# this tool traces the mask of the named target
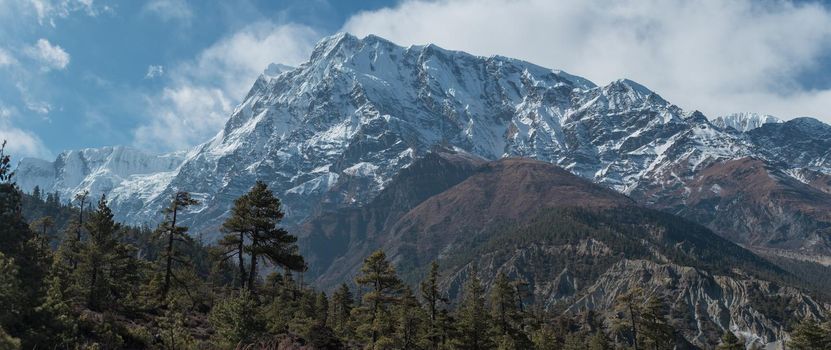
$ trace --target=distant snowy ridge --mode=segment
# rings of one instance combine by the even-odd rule
[[[721,128],[732,128],[740,132],[746,132],[760,127],[765,124],[772,123],[782,123],[782,120],[773,116],[746,112],[744,113],[736,113],[725,116],[720,116],[712,121],[713,124]]]
[[[166,154],[154,154],[121,146],[92,148],[75,151],[66,151],[58,155],[53,162],[32,158],[24,158],[19,162],[15,178],[19,186],[25,190],[30,191],[36,186],[47,192],[57,192],[65,200],[72,199],[76,193],[88,191],[94,195],[109,194],[117,190],[123,191],[126,183],[138,181],[145,177],[156,178],[159,174],[175,170],[185,159],[184,151]]]

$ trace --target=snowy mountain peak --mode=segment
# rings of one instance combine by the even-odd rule
[[[299,222],[317,211],[366,203],[382,190],[394,176],[438,144],[487,159],[520,156],[556,163],[578,175],[626,193],[634,193],[646,183],[663,180],[669,189],[678,178],[714,161],[761,154],[745,138],[710,125],[701,113],[687,113],[640,84],[623,78],[601,88],[583,78],[520,60],[499,56],[483,57],[430,45],[403,47],[373,35],[360,39],[345,32],[322,39],[316,46],[309,60],[295,68],[270,66],[230,116],[223,131],[185,156],[136,155],[131,161],[138,165],[122,166],[104,156],[65,157],[53,162],[32,162],[27,165],[34,181],[21,186],[28,191],[37,180],[44,187],[69,192],[92,186],[109,193],[118,218],[132,224],[156,222],[168,196],[177,190],[189,191],[202,203],[182,219],[195,230],[215,233],[233,201],[258,180],[266,181],[284,203],[289,224]]]
[[[287,65],[276,63],[272,63],[264,70],[263,75],[267,77],[272,78],[279,76],[279,75],[288,71],[294,70],[296,68]]]
[[[341,51],[353,48],[357,45],[360,39],[353,35],[345,32],[341,32],[325,38],[318,42],[312,52],[310,61],[317,61],[326,58],[331,58]]]
[[[773,116],[756,113],[743,112],[745,113],[736,113],[725,116],[721,116],[712,121],[713,124],[723,129],[731,128],[741,132],[746,132],[760,127],[765,124],[772,123],[782,123],[783,121]]]

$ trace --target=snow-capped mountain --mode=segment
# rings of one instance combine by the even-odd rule
[[[361,39],[348,34],[338,34],[318,42],[309,60],[296,68],[273,64],[258,79],[216,137],[184,155],[151,156],[156,160],[170,160],[162,166],[127,166],[142,171],[95,171],[83,161],[71,166],[60,159],[54,163],[26,161],[18,169],[19,180],[34,174],[33,180],[20,181],[26,191],[35,185],[70,193],[82,187],[109,193],[117,218],[133,224],[158,222],[159,212],[176,189],[189,191],[202,202],[187,215],[188,225],[209,234],[215,232],[235,198],[249,189],[257,179],[264,180],[283,199],[289,223],[298,223],[316,211],[335,207],[360,205],[372,199],[395,174],[436,145],[459,149],[488,159],[523,156],[555,163],[578,175],[648,202],[655,182],[665,187],[713,162],[750,156],[772,159],[800,146],[784,142],[774,154],[759,147],[783,136],[787,128],[756,127],[769,119],[747,115],[724,117],[715,125],[699,112],[686,112],[642,85],[623,78],[602,87],[574,75],[502,56],[480,57],[431,45],[402,47],[374,35]],[[805,150],[805,157],[789,158],[788,169],[806,168],[831,174],[831,158],[825,149]],[[137,156],[134,161],[155,164]]]
[[[19,186],[25,190],[31,190],[37,186],[47,192],[56,192],[65,200],[73,198],[75,194],[86,191],[95,195],[108,194],[121,189],[126,185],[146,177],[157,178],[162,174],[174,171],[184,161],[184,153],[154,154],[120,146],[62,152],[53,162],[32,158],[22,158],[16,171],[16,180]]]
[[[713,120],[712,123],[717,126],[723,128],[732,128],[740,132],[746,132],[760,127],[765,124],[772,123],[782,123],[782,120],[770,115],[766,115],[755,113],[736,113],[725,116],[721,116]]]

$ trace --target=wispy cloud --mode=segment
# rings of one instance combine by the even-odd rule
[[[25,103],[27,109],[33,112],[44,115],[48,114],[51,110],[51,106],[49,103],[42,101],[38,101],[27,100]]]
[[[310,27],[292,24],[279,25],[269,22],[260,22],[245,27],[219,40],[201,52],[192,60],[180,63],[164,71],[170,82],[161,92],[147,97],[147,109],[148,121],[134,131],[135,143],[140,146],[163,150],[180,149],[205,141],[221,129],[235,105],[239,103],[258,76],[272,62],[294,65],[306,60],[320,34]]]
[[[152,0],[145,4],[143,11],[155,14],[156,16],[165,21],[180,21],[186,23],[186,24],[190,22],[194,16],[192,7],[188,4],[186,0]]]
[[[6,50],[2,48],[0,48],[0,67],[8,66],[12,65],[16,63],[16,59]]]
[[[164,67],[161,65],[149,65],[147,71],[145,75],[145,79],[153,79],[159,77],[161,77],[164,73]]]
[[[111,7],[107,5],[98,5],[92,0],[26,0],[35,13],[39,24],[43,25],[46,24],[56,27],[55,19],[60,18],[65,18],[76,12],[81,12],[89,16],[97,16],[102,13],[112,11]]]
[[[64,49],[57,45],[54,45],[47,40],[42,38],[37,41],[34,45],[28,47],[24,50],[27,55],[38,62],[39,62],[43,71],[58,70],[64,70],[70,62],[70,56]]]
[[[431,1],[409,0],[390,8],[361,13],[349,19],[343,29],[358,35],[377,34],[404,45],[430,43],[483,55],[498,54],[525,59],[538,64],[584,76],[602,84],[618,78],[630,78],[649,86],[669,100],[689,109],[700,109],[711,115],[748,110],[775,114],[786,118],[802,115],[813,115],[831,122],[831,90],[815,90],[801,85],[800,78],[806,74],[831,71],[826,58],[831,52],[831,11],[820,3],[781,1],[753,1],[749,0],[693,2],[684,0],[564,1],[532,0],[447,0]]]
[[[48,159],[52,157],[51,153],[39,137],[33,133],[19,128],[13,125],[12,118],[17,115],[17,111],[13,108],[0,105],[0,143],[4,140],[8,141],[7,148],[7,152],[18,159],[25,157],[36,157]]]

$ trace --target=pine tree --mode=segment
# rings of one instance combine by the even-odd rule
[[[317,294],[314,306],[314,313],[316,320],[319,323],[326,326],[329,318],[329,301],[324,291]]]
[[[586,348],[586,342],[582,334],[578,333],[570,333],[565,336],[564,344],[562,350],[582,350]]]
[[[192,240],[188,234],[188,228],[183,226],[179,226],[177,222],[179,211],[185,209],[189,206],[200,203],[192,198],[188,192],[178,191],[174,195],[170,205],[163,211],[166,217],[165,221],[161,224],[158,230],[158,238],[165,242],[165,248],[161,257],[164,261],[164,280],[161,292],[161,301],[166,299],[171,286],[172,280],[177,278],[174,274],[174,262],[181,264],[187,264],[180,250],[176,249],[176,243],[191,243]]]
[[[519,309],[518,296],[514,286],[504,273],[498,273],[491,290],[490,300],[491,316],[494,321],[495,333],[501,335],[506,335],[512,337],[515,343],[528,343],[524,341],[519,337],[524,337],[520,331],[521,320],[522,316]]]
[[[115,238],[116,232],[120,227],[113,219],[113,215],[107,204],[103,195],[98,204],[98,209],[86,224],[91,238],[84,244],[80,264],[83,264],[83,270],[86,274],[88,282],[87,291],[87,307],[97,311],[102,302],[108,298],[110,287],[104,273],[107,266],[118,243]]]
[[[296,244],[297,238],[278,226],[284,216],[279,199],[275,197],[264,182],[258,181],[250,191],[239,198],[235,201],[231,216],[224,223],[223,228],[228,234],[220,241],[220,245],[226,248],[226,257],[237,256],[240,275],[240,288],[245,287],[247,281],[248,289],[254,290],[256,284],[258,260],[264,259],[277,266],[290,271],[304,271],[306,267],[303,257],[299,254],[299,250]],[[247,275],[245,271],[244,256],[246,252],[250,255],[250,267]]]
[[[225,234],[217,244],[224,249],[223,256],[221,261],[223,262],[233,257],[237,257],[238,261],[238,281],[240,289],[245,288],[247,276],[245,266],[244,257],[246,249],[245,246],[245,237],[253,231],[253,224],[250,219],[250,207],[248,195],[243,195],[235,200],[231,215],[223,224],[223,231]]]
[[[361,323],[359,329],[369,342],[371,348],[382,347],[389,342],[394,330],[390,305],[398,303],[402,286],[402,282],[398,277],[394,268],[387,260],[385,254],[382,250],[378,250],[365,259],[359,274],[354,281],[360,286],[369,288],[368,292],[363,295],[362,305],[357,309]]]
[[[0,146],[0,183],[10,184],[14,174],[11,169],[12,165],[11,160],[11,156],[5,153],[5,147],[8,142],[4,140]]]
[[[35,200],[40,201],[42,200],[42,195],[40,187],[37,185],[33,188],[32,195],[32,196]]]
[[[262,297],[267,300],[270,300],[264,308],[264,315],[269,332],[277,334],[288,332],[289,326],[299,307],[298,299],[303,299],[297,297],[300,293],[293,280],[290,273],[283,274],[275,272],[269,275],[267,285],[262,291]]]
[[[11,170],[11,157],[5,154],[5,141],[0,148],[0,253],[2,257],[4,283],[17,285],[14,291],[4,291],[0,299],[7,298],[14,301],[9,308],[3,308],[0,317],[0,328],[9,335],[7,340],[18,339],[23,348],[35,348],[43,341],[38,335],[35,328],[39,323],[40,316],[36,309],[42,302],[45,295],[45,280],[48,268],[50,253],[36,237],[24,219],[22,211],[22,193],[13,181],[13,174]]]
[[[285,270],[303,272],[306,268],[303,257],[299,254],[299,250],[296,244],[297,238],[278,226],[284,216],[279,199],[275,197],[264,182],[258,181],[248,194],[254,225],[251,234],[251,243],[249,250],[251,257],[251,266],[249,276],[249,286],[253,290],[257,273],[257,261],[260,257],[264,258],[272,264]]]
[[[76,275],[76,281],[83,283],[81,287],[85,292],[87,307],[94,310],[110,309],[115,306],[126,307],[134,300],[137,289],[133,287],[140,284],[138,273],[141,269],[135,257],[135,248],[121,242],[122,226],[114,221],[114,216],[107,204],[106,197],[102,195],[96,211],[92,212],[89,218],[85,223],[86,230],[89,234],[89,239],[82,242]]]
[[[44,249],[48,247],[49,239],[51,230],[55,225],[54,219],[49,216],[45,216],[30,222],[30,229],[37,234],[37,238],[39,242]]]
[[[557,335],[552,328],[547,326],[542,327],[533,331],[531,335],[531,340],[533,344],[533,348],[536,350],[560,350],[560,343],[558,343]]]
[[[8,258],[0,251],[0,310],[4,310],[0,315],[0,328],[13,323],[17,320],[22,312],[23,302],[24,296],[22,292],[22,286],[17,278],[18,274],[18,268],[12,259]]]
[[[330,320],[329,324],[334,330],[337,335],[343,338],[351,337],[352,335],[350,315],[353,308],[354,298],[352,293],[347,285],[344,282],[333,294],[331,299],[329,316]]]
[[[47,314],[50,321],[46,326],[48,329],[48,338],[52,344],[51,348],[71,348],[70,346],[78,342],[77,336],[78,330],[77,317],[73,313],[72,306],[74,303],[70,296],[74,292],[67,289],[72,284],[68,283],[68,266],[64,266],[62,261],[56,260],[53,266],[50,277],[47,283],[48,287],[44,303],[39,308],[43,313]]]
[[[182,312],[173,310],[166,310],[163,316],[159,317],[158,321],[159,331],[159,337],[161,341],[163,349],[168,349],[172,350],[179,349],[188,349],[194,347],[196,341],[191,335],[185,323],[186,317]]]
[[[65,266],[68,270],[72,270],[76,266],[76,262],[79,260],[81,252],[81,242],[77,239],[76,232],[81,229],[78,228],[79,224],[76,218],[72,218],[66,225],[62,232],[63,239],[59,245],[55,257],[58,263],[58,267],[62,268]]]
[[[426,335],[430,349],[434,350],[438,349],[442,339],[442,333],[440,315],[440,303],[446,303],[447,299],[441,296],[438,284],[439,275],[438,268],[439,270],[438,262],[432,262],[430,271],[427,277],[421,284],[421,296],[425,303],[428,318],[428,322]]]
[[[652,296],[647,299],[641,315],[641,329],[640,333],[644,338],[643,343],[645,348],[657,349],[673,349],[674,332],[673,328],[669,325],[667,320],[668,310],[667,306],[659,296]]]
[[[612,346],[609,343],[609,341],[605,334],[601,331],[597,331],[589,340],[588,347],[589,350],[611,350]]]
[[[641,316],[643,311],[643,290],[639,288],[635,288],[621,295],[617,298],[615,307],[616,311],[621,317],[617,321],[616,329],[626,329],[631,336],[631,339],[634,345],[635,350],[639,350],[639,345]]]
[[[470,275],[464,286],[464,291],[461,304],[458,311],[458,323],[457,327],[459,334],[456,344],[457,348],[465,350],[480,350],[493,348],[494,344],[491,343],[488,331],[490,327],[487,311],[485,307],[485,300],[484,289],[476,271],[474,269]]]
[[[726,330],[721,338],[721,342],[716,349],[720,350],[744,350],[745,346],[744,342],[738,338],[729,330]]]
[[[248,290],[243,289],[219,301],[213,308],[209,316],[209,321],[215,331],[214,338],[222,348],[234,348],[240,343],[250,343],[257,339],[265,330],[265,323],[258,311],[256,302]]]
[[[496,333],[495,338],[496,350],[520,350],[522,349],[516,342],[512,336],[505,334],[500,334]]]
[[[791,333],[791,341],[788,343],[789,349],[796,350],[831,350],[831,327],[823,327],[816,321],[812,319],[807,319],[800,323],[799,323]]]
[[[288,325],[289,333],[298,334],[307,339],[311,333],[316,324],[319,324],[318,320],[316,300],[318,295],[310,290],[301,290],[299,301],[297,303],[293,316]]]
[[[396,306],[397,310],[397,320],[398,326],[396,330],[396,337],[399,349],[415,349],[420,348],[420,340],[422,340],[424,315],[420,304],[412,291],[409,287],[405,287],[401,296],[400,301]]]
[[[440,330],[440,334],[439,349],[448,349],[452,347],[452,340],[456,338],[457,333],[457,329],[455,328],[456,320],[449,310],[446,308],[442,308],[439,312],[437,317],[438,321],[438,329]]]
[[[76,230],[75,242],[81,242],[82,238],[82,231],[85,227],[84,223],[83,216],[85,209],[85,204],[90,191],[84,191],[76,194],[75,199],[79,204],[78,211],[78,219],[77,226],[75,226]],[[70,263],[73,270],[77,268],[78,262],[77,260],[71,260]],[[57,192],[52,198],[57,201]]]

